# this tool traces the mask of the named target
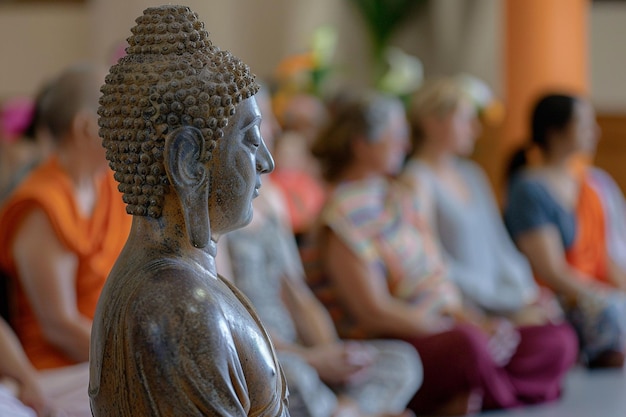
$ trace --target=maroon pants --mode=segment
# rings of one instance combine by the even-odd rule
[[[460,325],[449,331],[436,335],[408,340],[419,352],[423,364],[424,374],[424,383],[411,402],[409,407],[418,414],[432,412],[456,395],[471,392],[482,396],[482,409],[507,408],[553,400],[560,396],[561,384],[564,375],[576,360],[578,352],[578,343],[574,330],[567,324],[534,326],[518,328],[521,340],[515,354],[507,365],[501,367],[494,362],[488,350],[488,336],[479,328],[469,325]]]

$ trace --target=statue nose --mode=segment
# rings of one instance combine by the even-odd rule
[[[261,173],[265,174],[269,173],[273,171],[275,167],[274,161],[271,155],[264,142],[262,141],[260,146],[257,152],[256,160],[257,164],[257,170]]]

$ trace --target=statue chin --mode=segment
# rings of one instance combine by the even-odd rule
[[[222,211],[218,214],[210,210],[209,213],[211,228],[211,234],[220,236],[230,232],[244,227],[248,225],[252,222],[254,210],[251,202],[246,208],[241,209],[240,214],[236,217],[233,216],[234,213],[225,213]]]
[[[221,234],[227,233],[244,227],[251,223],[253,218],[254,212],[252,205],[250,203],[248,210],[242,214],[239,221],[233,223],[233,224],[226,228],[227,230]]]

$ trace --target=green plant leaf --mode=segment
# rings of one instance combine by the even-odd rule
[[[385,71],[385,51],[393,34],[398,28],[415,10],[418,6],[427,2],[429,0],[348,0],[354,4],[364,19],[371,39],[371,49],[374,62],[374,67],[375,79],[378,80]]]

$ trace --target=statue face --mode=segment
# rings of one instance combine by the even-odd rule
[[[229,121],[228,125],[224,130],[224,137],[217,141],[217,145],[212,154],[212,158],[209,163],[211,172],[210,180],[209,211],[212,233],[222,234],[246,225],[252,220],[252,199],[258,196],[261,185],[260,175],[271,172],[274,168],[274,163],[262,137],[260,129],[261,115],[254,96],[239,103],[235,114]]]

